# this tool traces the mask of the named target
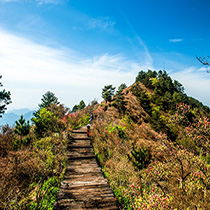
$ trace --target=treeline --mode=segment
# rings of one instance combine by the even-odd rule
[[[136,78],[136,82],[140,82],[144,84],[145,86],[146,87],[154,91],[154,93],[151,98],[151,102],[157,106],[160,106],[160,109],[164,111],[170,111],[170,110],[174,111],[177,104],[181,102],[189,105],[193,108],[197,107],[198,108],[203,111],[204,111],[208,114],[210,114],[210,109],[208,106],[204,106],[202,103],[195,99],[191,97],[189,97],[185,94],[183,85],[179,82],[175,80],[172,80],[170,76],[165,72],[167,71],[161,71],[161,70],[157,72],[155,71],[148,70],[147,72],[141,71],[139,73],[137,77]],[[149,99],[148,97],[143,94],[144,96],[145,97]]]

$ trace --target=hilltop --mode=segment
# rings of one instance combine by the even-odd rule
[[[109,180],[112,188],[122,208],[129,209],[142,209],[146,208],[159,209],[167,208],[174,209],[193,209],[199,207],[203,209],[209,209],[209,189],[210,183],[208,179],[210,174],[209,145],[209,138],[210,130],[209,121],[210,109],[197,100],[186,95],[184,91],[184,87],[178,81],[174,81],[163,71],[156,72],[152,71],[145,72],[141,71],[137,77],[135,83],[131,86],[115,94],[113,98],[107,103],[104,101],[95,112],[95,122],[93,132],[93,146],[103,169],[105,175]]]

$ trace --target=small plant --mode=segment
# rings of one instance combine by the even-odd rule
[[[151,162],[152,158],[151,154],[150,153],[147,149],[142,148],[138,148],[138,149],[134,147],[134,143],[133,145],[133,148],[131,152],[131,155],[128,154],[128,157],[129,159],[138,170],[140,170],[147,167]]]

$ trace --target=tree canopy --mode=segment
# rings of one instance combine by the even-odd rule
[[[49,91],[47,91],[42,97],[41,101],[43,102],[37,106],[41,107],[40,108],[40,109],[43,108],[47,108],[52,104],[53,104],[57,105],[61,103],[59,102],[57,96],[56,98],[55,94]]]
[[[72,108],[72,112],[76,112],[78,110],[84,109],[86,106],[85,102],[82,100],[81,100],[79,104],[80,105],[76,105]]]
[[[11,99],[11,95],[10,91],[5,91],[5,90],[4,88],[1,92],[0,90],[0,117],[2,117],[2,115],[5,111],[7,109],[6,106],[10,104],[11,103],[12,103]],[[3,86],[1,82],[0,83],[0,87],[1,87]],[[2,77],[2,75],[0,75],[0,80]]]
[[[115,87],[114,87],[111,85],[106,85],[108,86],[104,86],[104,88],[102,90],[102,97],[106,102],[106,104],[108,100],[110,102],[113,95],[114,95]]]

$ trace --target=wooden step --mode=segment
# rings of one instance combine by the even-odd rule
[[[59,210],[63,209],[68,210],[78,209],[82,210],[87,209],[92,210],[97,209],[112,210],[118,210],[117,204],[114,198],[114,195],[108,183],[108,180],[104,178],[102,171],[99,165],[95,155],[93,152],[93,148],[91,144],[91,139],[86,137],[86,130],[84,125],[82,129],[74,130],[72,134],[70,141],[67,146],[68,151],[67,154],[66,169],[64,179],[61,183],[60,189],[57,195],[56,201],[54,205],[54,210]]]
[[[70,156],[69,155],[68,160],[73,160],[86,159],[93,159],[97,157],[94,155],[85,155],[83,156]]]

